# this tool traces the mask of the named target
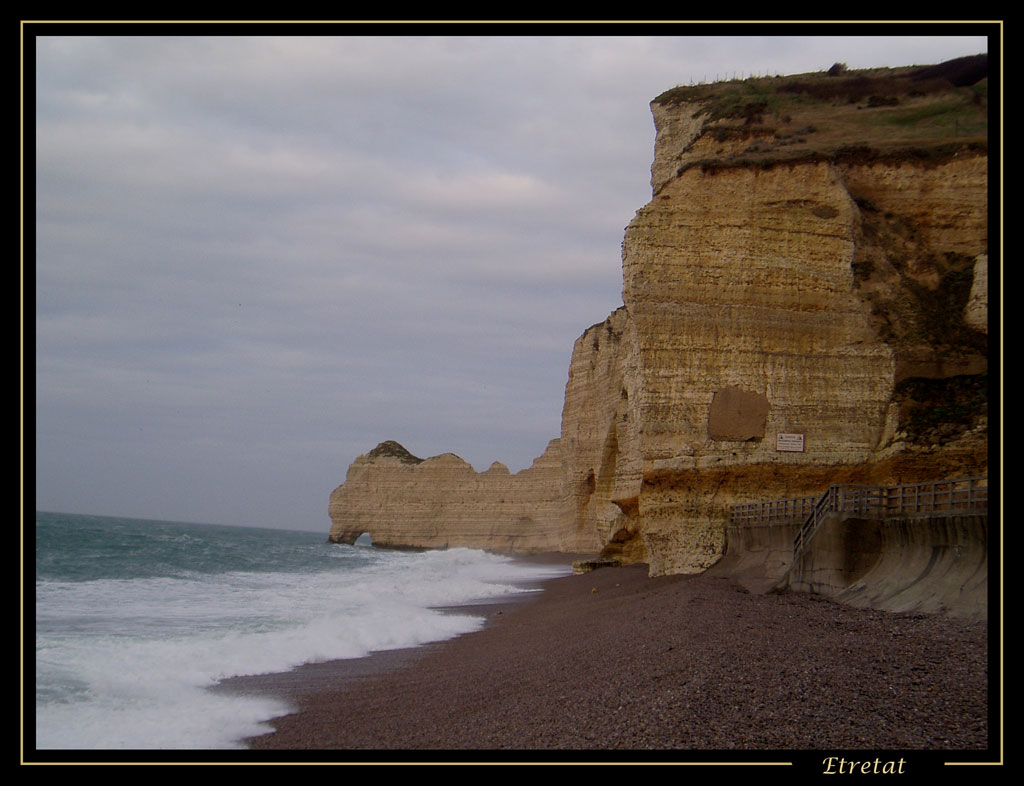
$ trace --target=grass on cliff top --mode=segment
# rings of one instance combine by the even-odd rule
[[[934,66],[828,72],[782,77],[765,77],[674,88],[658,96],[654,102],[664,105],[699,103],[707,128],[720,137],[749,138],[758,140],[749,150],[762,162],[827,155],[841,149],[869,151],[879,155],[907,149],[985,148],[988,128],[987,56],[979,55]]]

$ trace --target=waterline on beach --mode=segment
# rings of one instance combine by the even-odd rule
[[[36,747],[42,749],[200,749],[245,747],[239,740],[268,730],[264,722],[289,710],[277,699],[235,695],[206,689],[228,677],[287,671],[301,664],[363,657],[371,652],[419,646],[478,630],[485,621],[467,605],[465,614],[449,611],[484,599],[502,599],[532,591],[534,582],[570,572],[567,565],[539,565],[468,549],[412,553],[324,543],[323,534],[43,513],[37,514],[36,651]]]

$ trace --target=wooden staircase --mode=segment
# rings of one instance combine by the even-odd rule
[[[947,517],[988,511],[988,475],[887,487],[855,484],[839,484],[831,486],[819,497],[801,497],[743,504],[730,507],[730,522],[735,526],[752,526],[803,521],[793,540],[793,560],[781,583],[787,582],[791,571],[798,563],[824,519],[833,512],[846,517],[872,518]]]

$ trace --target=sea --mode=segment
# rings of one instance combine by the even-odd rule
[[[290,710],[280,700],[208,690],[224,678],[287,671],[302,664],[361,657],[377,651],[420,646],[479,630],[485,622],[478,605],[538,591],[538,582],[571,572],[569,566],[540,564],[466,548],[412,552],[381,549],[360,541],[354,545],[328,544],[325,533],[46,512],[35,513],[35,620],[26,619],[26,640],[35,633],[35,748],[57,750],[244,749],[243,738],[270,731],[267,721]],[[25,664],[25,703],[28,708],[30,663]]]

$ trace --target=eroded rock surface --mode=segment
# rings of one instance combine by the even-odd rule
[[[383,446],[356,460],[330,502],[331,540],[349,542],[368,530],[377,545],[440,547],[459,545],[506,551],[599,552],[604,560],[649,563],[651,574],[699,572],[722,556],[728,507],[738,502],[815,494],[836,482],[906,483],[987,472],[987,413],[983,382],[987,369],[987,155],[970,144],[930,157],[888,146],[884,155],[825,144],[808,154],[805,136],[760,122],[737,130],[734,121],[709,111],[705,100],[687,101],[674,94],[651,104],[657,131],[650,200],[629,223],[623,243],[623,305],[576,340],[570,361],[560,436],[529,469],[512,476],[500,464],[481,474],[451,454],[422,460]],[[937,426],[923,418],[943,396],[960,403],[958,413]]]

